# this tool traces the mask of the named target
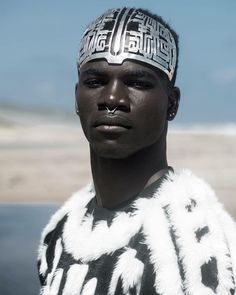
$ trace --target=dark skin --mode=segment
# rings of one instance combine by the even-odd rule
[[[104,60],[97,60],[86,63],[80,70],[80,77],[76,89],[76,101],[83,130],[90,146],[91,167],[98,205],[107,208],[114,208],[131,199],[145,188],[147,184],[164,174],[168,166],[166,154],[166,139],[168,123],[167,119],[169,113],[177,113],[180,96],[179,88],[170,86],[167,78],[146,64],[142,64],[131,61],[126,61],[121,65],[110,65]],[[116,109],[115,113],[108,115],[107,108],[111,110]]]

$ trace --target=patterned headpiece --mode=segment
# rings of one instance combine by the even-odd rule
[[[149,64],[161,70],[167,74],[170,80],[172,80],[176,65],[177,54],[175,40],[168,28],[153,18],[136,9],[125,8],[121,9],[113,9],[106,12],[87,27],[82,37],[80,50],[78,58],[78,67],[80,68],[82,65],[91,60],[105,58],[109,64],[122,64],[123,61],[127,59],[136,60]]]

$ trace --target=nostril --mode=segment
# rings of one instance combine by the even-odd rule
[[[130,112],[130,107],[127,105],[124,104],[120,105],[116,108],[119,110],[125,112]]]
[[[98,110],[106,110],[107,106],[104,104],[98,104]]]

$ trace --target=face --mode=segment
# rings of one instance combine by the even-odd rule
[[[79,82],[76,89],[76,98],[82,127],[85,135],[90,144],[91,149],[99,156],[107,158],[125,158],[152,145],[164,140],[166,136],[167,122],[167,115],[169,104],[169,95],[167,85],[158,73],[149,67],[142,64],[130,61],[126,61],[121,65],[113,65],[109,64],[104,60],[97,60],[86,63],[80,70]]]

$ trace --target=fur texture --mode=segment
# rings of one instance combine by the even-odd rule
[[[213,191],[206,183],[187,170],[179,174],[170,173],[157,189],[151,198],[140,197],[129,206],[128,210],[120,210],[115,212],[111,222],[104,218],[94,222],[96,213],[88,210],[89,203],[94,196],[93,187],[89,186],[72,196],[60,210],[53,216],[43,232],[39,249],[39,271],[42,286],[41,295],[55,295],[59,294],[68,295],[136,294],[191,295],[223,295],[235,293],[236,257],[236,224],[217,200]]]

